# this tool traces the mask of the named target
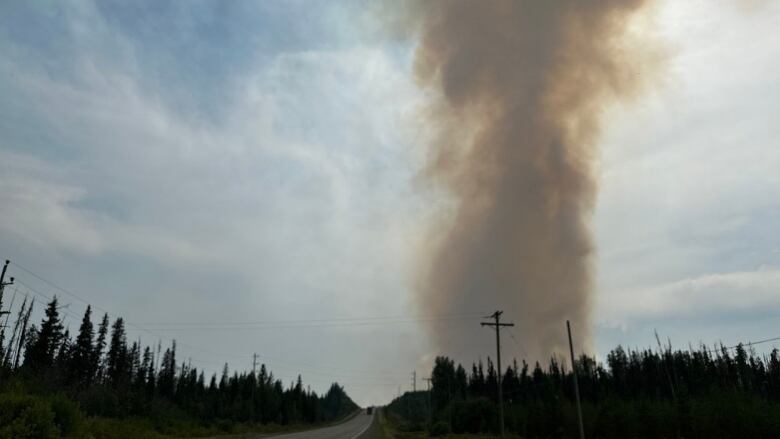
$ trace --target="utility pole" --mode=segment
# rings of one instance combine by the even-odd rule
[[[503,311],[498,310],[490,316],[484,318],[494,318],[494,323],[481,322],[481,326],[489,326],[494,327],[496,335],[497,363],[497,374],[498,394],[499,404],[500,426],[500,437],[504,438],[504,415],[502,382],[503,372],[501,368],[500,327],[510,327],[515,325],[512,323],[504,323],[500,322],[501,315],[503,314]]]
[[[10,262],[10,260],[5,260],[5,263],[0,274],[0,285],[3,285],[5,274],[6,274],[7,268]]]
[[[8,307],[8,311],[5,312],[6,318],[4,323],[0,327],[1,328],[7,328],[10,320],[10,315],[18,292],[18,288],[14,288],[14,293],[12,297],[11,301]],[[0,332],[0,342],[3,338],[2,332]],[[2,318],[3,313],[0,311],[0,318]],[[0,352],[0,357],[2,357],[2,352]],[[2,363],[2,358],[0,358],[0,363]]]
[[[570,326],[570,322],[567,320],[566,322],[571,359],[572,370],[574,385],[575,395],[577,407],[578,419],[579,427],[580,439],[585,439],[583,421],[581,407],[577,373],[571,331]]]
[[[255,352],[253,355],[253,364],[252,368],[253,372],[253,375],[256,375],[256,371],[257,359],[258,356]]]
[[[10,260],[5,260],[5,263],[0,274],[0,317],[5,314],[10,314],[10,310],[8,311],[3,311],[2,308],[3,297],[3,293],[5,286],[12,285],[14,281],[13,276],[8,283],[4,282],[5,276]]]
[[[7,324],[8,318],[6,318],[6,322],[4,325],[2,322],[2,316],[7,314],[10,318],[11,306],[8,311],[4,311],[2,307],[3,303],[3,295],[4,287],[13,283],[13,277],[9,283],[5,283],[4,280],[8,265],[9,265],[10,261],[6,260],[4,265],[0,274],[0,366],[2,366],[4,356],[2,352],[3,348],[3,344],[5,336],[5,328]],[[0,370],[0,380],[2,377],[2,370]]]
[[[414,392],[416,392],[416,370],[412,372],[413,393]]]

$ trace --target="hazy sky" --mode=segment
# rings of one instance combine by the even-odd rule
[[[420,112],[426,98],[412,80],[414,42],[380,32],[376,4],[358,1],[313,2],[304,0],[255,2],[3,2],[0,8],[0,254],[133,324],[129,334],[149,344],[179,340],[179,357],[211,373],[227,361],[232,369],[250,369],[253,352],[287,383],[300,372],[314,390],[323,391],[332,380],[342,382],[359,404],[380,403],[411,384],[411,369],[422,369],[438,353],[459,357],[456,339],[446,352],[434,352],[415,311],[416,251],[443,200],[418,177],[427,157]],[[599,200],[593,223],[598,248],[597,301],[594,312],[597,355],[618,344],[644,347],[654,343],[653,328],[682,347],[689,342],[733,342],[780,336],[780,123],[780,37],[780,2],[659,1],[654,33],[663,41],[668,58],[663,76],[643,99],[608,110],[601,150]],[[20,293],[58,294],[69,307],[67,321],[74,332],[86,305],[13,266]],[[512,336],[505,341],[506,356],[522,356],[523,348]],[[443,325],[471,325],[480,332],[476,318],[436,322]],[[335,319],[393,317],[387,321],[331,321]],[[286,321],[261,328],[237,322]],[[492,352],[490,333],[486,332],[485,354]]]

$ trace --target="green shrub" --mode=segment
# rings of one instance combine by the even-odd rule
[[[458,433],[470,433],[474,434],[482,432],[496,431],[498,426],[497,405],[486,398],[478,398],[476,399],[456,402],[452,404],[452,408],[453,430]]]
[[[33,396],[10,394],[0,394],[0,439],[46,439],[59,437],[59,432],[55,424],[55,415],[45,400]]]
[[[430,430],[430,436],[434,437],[438,437],[447,435],[450,431],[449,425],[443,421],[439,421],[432,426]]]
[[[62,435],[69,435],[79,430],[83,424],[83,415],[77,404],[61,394],[49,398],[51,409],[54,415],[54,422]]]
[[[128,418],[122,420],[105,418],[92,418],[87,421],[88,437],[96,439],[123,439],[127,438],[140,439],[162,439],[166,437],[156,432],[151,424],[148,420]]]
[[[120,415],[120,406],[118,398],[112,391],[102,386],[94,385],[83,391],[78,397],[81,408],[90,416],[116,417]]]

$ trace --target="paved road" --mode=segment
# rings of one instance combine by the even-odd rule
[[[309,431],[272,436],[267,438],[282,439],[367,439],[374,438],[374,431],[376,426],[374,422],[374,415],[368,415],[364,410],[346,422],[337,425]]]

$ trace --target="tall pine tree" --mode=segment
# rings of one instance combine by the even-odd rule
[[[107,339],[109,321],[107,313],[105,313],[99,326],[97,338],[92,354],[92,363],[91,368],[94,372],[94,379],[101,382],[104,378],[104,368],[103,354],[106,344],[106,337]]]
[[[36,331],[35,336],[30,338],[31,343],[26,351],[24,365],[36,370],[51,367],[63,339],[63,327],[58,310],[58,301],[56,295],[47,306],[45,313],[45,317],[41,324],[40,330]]]
[[[93,344],[94,330],[91,320],[91,307],[88,306],[83,317],[75,343],[73,347],[70,362],[69,372],[70,377],[76,384],[86,386],[92,382],[97,371],[94,364],[94,348]]]
[[[121,317],[116,319],[112,326],[111,343],[106,359],[106,375],[110,383],[115,386],[124,384],[129,380],[130,372],[130,362],[123,319]]]

